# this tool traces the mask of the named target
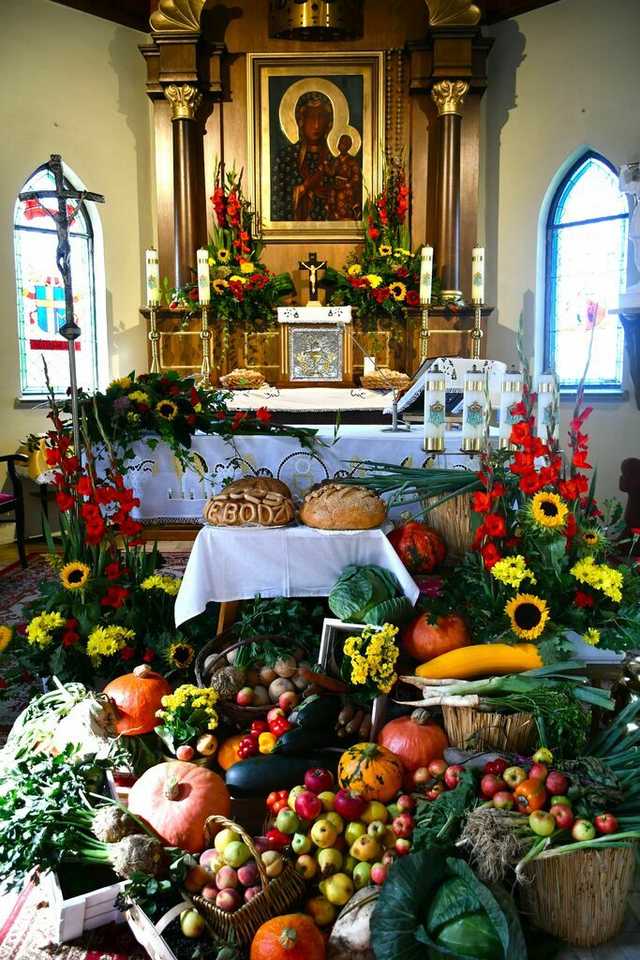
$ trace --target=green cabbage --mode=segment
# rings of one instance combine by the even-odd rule
[[[374,565],[362,566],[351,565],[345,568],[329,595],[328,604],[335,616],[346,622],[379,625],[386,623],[400,624],[412,616],[413,608],[403,593],[399,583],[394,575],[383,568]]]

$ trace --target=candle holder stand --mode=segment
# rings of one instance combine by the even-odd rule
[[[438,436],[436,437],[424,437],[422,447],[424,453],[443,453],[445,450],[445,441],[443,437]]]
[[[390,432],[394,433],[401,432],[411,432],[411,425],[404,422],[399,419],[398,410],[398,404],[400,392],[395,386],[392,390],[392,417],[391,426],[382,428],[380,432]]]
[[[430,335],[429,324],[429,303],[422,305],[421,316],[420,343],[419,355],[420,365],[429,357],[429,339]]]
[[[470,334],[471,338],[471,358],[474,360],[479,360],[481,355],[481,341],[483,336],[482,323],[482,303],[474,303],[474,324]]]
[[[209,343],[211,339],[211,332],[208,325],[208,316],[209,304],[201,304],[201,325],[200,338],[202,346],[202,353],[200,377],[196,385],[199,389],[208,389],[211,385],[211,368],[209,356]]]
[[[159,346],[160,335],[157,329],[157,304],[149,304],[149,328],[148,337],[151,347],[151,358],[150,373],[157,374],[160,372]]]

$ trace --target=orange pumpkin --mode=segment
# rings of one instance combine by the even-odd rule
[[[409,572],[415,574],[429,574],[444,561],[446,554],[445,542],[439,533],[426,525],[415,521],[410,521],[396,528],[388,534],[388,538],[398,555]]]
[[[256,932],[250,948],[250,960],[325,960],[325,942],[322,934],[311,918],[303,914],[291,914],[276,917],[263,923]]]
[[[219,747],[216,759],[218,764],[222,770],[226,771],[233,765],[241,760],[238,751],[239,744],[244,738],[245,734],[236,734],[224,740]]]
[[[170,761],[149,768],[135,783],[129,792],[128,807],[131,813],[140,818],[169,846],[179,847],[191,853],[201,852],[207,844],[204,827],[208,816],[219,815],[228,816],[230,811],[230,797],[221,777],[207,768],[191,763],[180,761]]]
[[[425,662],[450,651],[470,644],[471,638],[468,628],[462,617],[454,613],[438,617],[435,622],[431,621],[428,613],[423,613],[411,622],[403,633],[402,640],[403,650],[411,657],[421,662]]]
[[[403,779],[403,768],[401,760],[384,746],[373,743],[359,743],[352,746],[341,755],[338,768],[338,779],[341,787],[353,791],[367,800],[378,800],[384,803],[388,802],[401,790]]]
[[[171,693],[171,687],[167,680],[144,664],[135,668],[132,673],[117,677],[104,688],[104,692],[116,707],[116,732],[121,735],[136,736],[151,732],[157,724],[156,713],[160,708],[162,697]]]
[[[410,714],[391,720],[381,730],[377,742],[400,758],[405,769],[413,771],[421,767],[426,767],[432,760],[441,758],[445,749],[450,745],[443,729],[436,723],[431,720],[427,710],[417,709]]]

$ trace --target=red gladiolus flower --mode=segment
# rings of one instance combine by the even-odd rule
[[[489,570],[502,558],[502,555],[494,543],[489,543],[482,548],[481,553],[485,568]]]
[[[631,530],[630,531],[633,536],[640,536],[640,528],[634,527],[629,529]]]
[[[373,240],[377,239],[379,235],[379,231],[376,227],[372,226],[370,226],[367,231],[369,238]]]
[[[80,639],[80,635],[76,632],[72,630],[68,630],[63,633],[62,639],[62,643],[65,648],[71,647],[78,643]]]
[[[514,418],[519,417],[526,418],[528,414],[526,406],[522,400],[511,406],[511,414]]]
[[[500,482],[496,482],[490,492],[490,496],[492,500],[496,500],[505,495],[506,492],[506,488],[504,484]]]
[[[201,398],[197,390],[193,386],[190,391],[190,401],[192,406],[194,407],[201,402]]]
[[[92,492],[92,486],[90,478],[87,476],[81,476],[76,485],[76,489],[77,493],[81,496],[90,496]]]
[[[266,423],[270,421],[272,416],[270,411],[266,407],[262,407],[257,409],[256,414],[256,419],[261,422]]]
[[[513,424],[510,436],[510,443],[517,445],[522,445],[530,439],[531,435],[531,429],[528,421],[524,420]]]
[[[78,457],[74,455],[66,458],[61,461],[62,469],[66,472],[77,472],[80,466],[80,462]]]
[[[535,471],[523,475],[519,482],[519,486],[522,492],[528,495],[532,495],[538,492],[542,487],[539,476]]]
[[[61,455],[59,449],[47,449],[45,453],[45,457],[48,465],[53,466],[60,464],[61,460]]]
[[[115,488],[110,486],[104,487],[98,486],[95,491],[94,496],[97,503],[101,505],[107,505],[113,502],[117,499],[117,492]]]
[[[406,305],[410,307],[414,307],[419,305],[419,295],[418,291],[413,290],[409,290],[406,295],[405,300]]]
[[[133,520],[128,517],[120,523],[120,529],[123,535],[127,537],[133,537],[142,531],[143,527],[141,523]]]
[[[562,497],[566,500],[571,501],[577,499],[579,492],[575,483],[574,480],[562,480],[558,482],[558,489]]]
[[[247,413],[243,411],[239,411],[235,413],[235,414],[231,423],[231,428],[233,432],[238,429],[243,421],[247,417]]]
[[[534,457],[529,453],[518,451],[514,455],[514,457],[510,467],[511,472],[517,475],[523,475],[531,472],[534,467]]]
[[[105,533],[105,524],[101,517],[97,517],[93,519],[87,520],[85,527],[85,542],[90,545],[97,545],[102,539]]]
[[[395,274],[398,278],[403,279],[407,278],[409,274],[408,269],[404,266],[400,266],[395,270]]]
[[[504,517],[501,514],[489,513],[485,516],[484,524],[487,534],[492,537],[503,537],[506,533],[506,525]]]
[[[583,474],[576,474],[573,480],[575,484],[579,494],[587,493],[589,486],[589,482],[587,477]]]
[[[83,519],[88,520],[99,519],[101,515],[99,508],[92,502],[86,502],[81,505],[80,512]]]
[[[591,465],[587,461],[587,453],[583,451],[575,451],[573,457],[573,466],[585,469],[591,469]]]
[[[73,508],[75,502],[73,498],[68,493],[64,492],[60,492],[56,494],[56,501],[58,508],[62,512],[66,512]]]
[[[119,578],[123,572],[118,562],[112,562],[105,567],[105,574],[108,580],[115,580]]]
[[[130,646],[125,646],[121,651],[120,655],[122,660],[127,661],[131,660],[135,655],[135,649]]]
[[[74,630],[78,625],[78,621],[74,618],[68,618],[65,622],[65,629],[70,630]]]
[[[491,496],[487,493],[483,491],[478,491],[473,494],[473,502],[472,506],[474,511],[480,513],[487,513],[491,508]]]
[[[591,414],[593,410],[593,406],[587,406],[581,411],[579,415],[571,420],[570,425],[570,430],[575,433],[580,430],[581,427]]]
[[[590,608],[594,607],[595,603],[594,597],[581,590],[577,590],[574,599],[574,604],[580,608]]]
[[[116,585],[112,585],[108,587],[107,592],[101,599],[101,606],[107,606],[115,608],[113,609],[121,608],[124,604],[129,593],[129,589]]]
[[[197,422],[197,418],[195,414],[189,414],[185,416],[185,418],[186,423],[190,426],[195,426],[196,422]]]
[[[7,689],[8,685],[6,678],[2,677],[0,677],[0,689],[2,690]]]

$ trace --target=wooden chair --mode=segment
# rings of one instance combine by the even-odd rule
[[[12,490],[12,493],[0,493],[0,514],[13,512],[15,517],[16,539],[20,561],[23,568],[27,568],[27,559],[25,547],[24,506],[22,483],[16,471],[16,463],[28,463],[29,458],[24,454],[17,453],[0,456],[0,463],[6,463]]]

